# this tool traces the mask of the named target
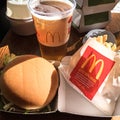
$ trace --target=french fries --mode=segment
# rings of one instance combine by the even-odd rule
[[[111,42],[107,42],[108,36],[109,35],[104,34],[106,35],[102,35],[95,37],[93,37],[94,39],[102,44],[107,47],[107,48],[113,50],[111,51],[116,51],[117,49],[117,48],[116,44]]]

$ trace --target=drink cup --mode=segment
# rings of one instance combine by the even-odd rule
[[[40,45],[40,48],[41,56],[49,60],[60,60],[66,55],[67,49],[67,45],[69,38],[73,12],[76,6],[76,4],[75,0],[29,0],[28,3],[28,7],[31,12],[33,18],[36,31],[37,35],[37,38]]]

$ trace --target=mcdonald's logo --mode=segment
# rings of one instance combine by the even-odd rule
[[[89,99],[92,100],[98,90],[102,84],[109,74],[113,67],[115,63],[114,58],[114,56],[111,56],[111,58],[109,58],[100,53],[93,48],[89,46],[88,46],[78,61],[76,65],[72,71],[71,71],[69,80],[81,91],[82,91],[85,96]]]
[[[89,72],[92,73],[95,68],[99,63],[100,65],[99,69],[96,75],[96,79],[99,79],[101,75],[104,68],[104,61],[102,59],[98,59],[98,61],[95,54],[93,54],[89,56],[81,66],[81,68],[85,68],[84,67],[88,65],[86,64],[89,64],[92,59],[92,63],[89,69]]]
[[[57,32],[53,33],[49,32],[47,32],[46,37],[46,42],[49,42],[51,40],[54,44],[55,42],[56,41],[60,42],[60,34]]]

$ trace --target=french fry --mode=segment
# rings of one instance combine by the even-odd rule
[[[103,44],[103,36],[100,36],[96,37],[96,40],[102,44]]]
[[[96,37],[93,37],[94,39],[105,46],[113,51],[116,51],[117,49],[117,48],[116,44],[114,44],[111,42],[107,42],[108,36],[106,33],[105,35],[101,35]]]
[[[114,43],[109,42],[108,44],[108,42],[104,42],[104,44],[106,47],[111,49],[113,44]]]
[[[109,36],[105,34],[104,36],[103,34],[103,43],[107,41],[108,37]]]
[[[118,50],[117,49],[116,43],[115,45],[114,43],[111,49],[114,51]]]

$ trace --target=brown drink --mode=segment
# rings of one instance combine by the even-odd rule
[[[69,37],[70,33],[71,21],[72,21],[73,5],[69,0],[66,1],[68,2],[64,2],[64,0],[58,0],[54,1],[41,1],[40,4],[36,4],[32,6],[33,11],[32,13],[36,30],[37,34],[37,37],[40,44],[40,49],[42,57],[43,57],[49,60],[61,60],[62,57],[64,57],[67,51],[67,44]]]

